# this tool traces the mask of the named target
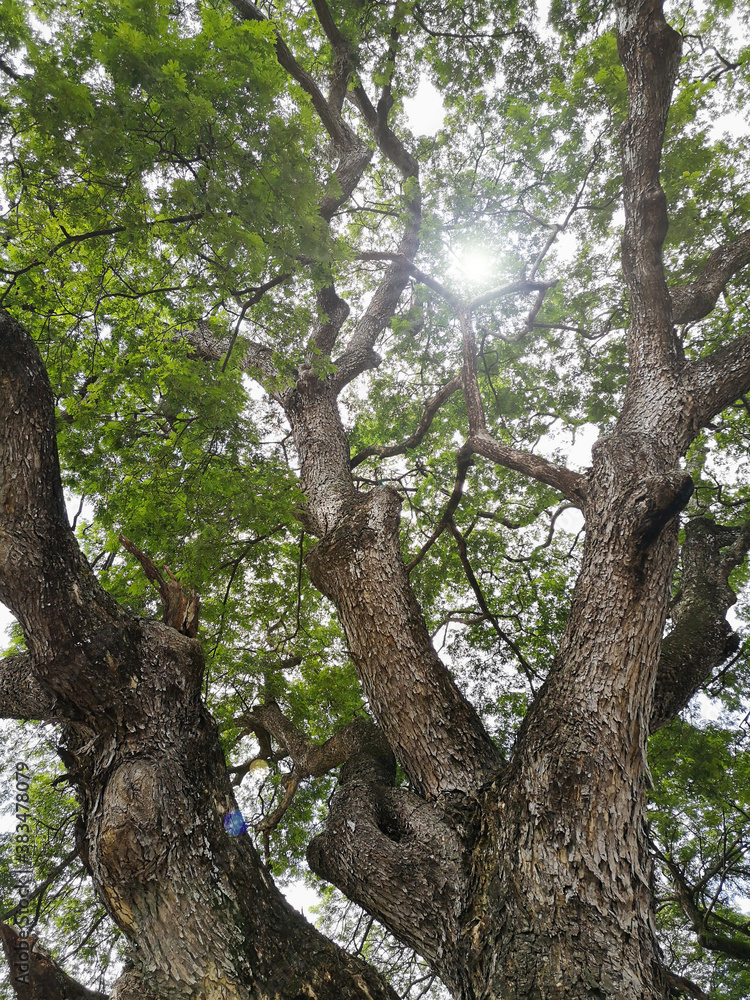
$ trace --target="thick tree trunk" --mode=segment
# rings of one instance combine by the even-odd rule
[[[628,332],[629,382],[622,417],[613,434],[598,444],[588,479],[492,440],[483,414],[470,305],[459,309],[465,349],[462,379],[470,427],[466,449],[546,482],[584,506],[587,529],[582,568],[560,651],[521,729],[510,761],[504,761],[433,648],[399,551],[399,498],[389,488],[356,491],[336,398],[343,385],[376,362],[375,337],[393,315],[419,242],[419,197],[412,195],[401,249],[330,376],[323,380],[304,367],[293,388],[279,389],[270,349],[252,345],[247,355],[291,420],[307,502],[305,524],[319,538],[307,561],[312,580],[338,609],[362,687],[379,726],[357,725],[336,746],[348,748],[326,830],[310,844],[309,864],[429,960],[459,1000],[666,1000],[668,990],[656,940],[646,825],[646,740],[650,729],[672,716],[700,682],[706,662],[719,662],[728,647],[726,578],[736,556],[720,557],[720,536],[706,528],[717,573],[709,588],[687,587],[675,613],[676,631],[662,643],[677,548],[676,516],[692,490],[678,463],[698,428],[750,385],[746,340],[735,342],[702,362],[685,365],[672,326],[672,306],[660,257],[668,217],[658,174],[665,125],[679,56],[679,41],[653,0],[627,0],[619,5],[618,44],[628,80],[630,110],[622,135],[626,222],[622,256],[633,318]],[[62,722],[62,754],[81,798],[80,851],[105,906],[132,944],[132,964],[112,999],[186,998],[206,1000],[396,1000],[378,974],[325,940],[285,903],[247,837],[228,837],[222,819],[235,808],[216,729],[200,698],[203,658],[184,610],[167,624],[131,618],[101,589],[67,525],[56,456],[52,399],[38,353],[22,328],[0,310],[0,595],[23,625],[30,652],[2,663],[0,694],[4,715]],[[336,107],[326,101],[279,38],[279,59],[308,92],[332,138],[350,157],[342,190],[350,190],[369,156],[339,116],[350,69],[339,81]],[[381,150],[416,187],[417,165],[387,124],[387,99],[375,111],[358,83],[351,92]],[[323,319],[312,339],[330,356],[348,311],[332,284],[318,294]],[[39,958],[33,987],[16,989],[21,1000],[85,995]],[[316,774],[302,736],[268,705],[261,719],[293,756]],[[715,292],[713,277],[707,290],[691,285],[676,298],[679,316],[700,315]],[[698,614],[705,648],[693,663],[685,639]],[[346,48],[324,3],[314,3],[326,32],[342,53]],[[202,333],[200,356],[216,357],[222,348]],[[410,788],[394,788],[395,756],[410,780]],[[246,0],[234,4],[251,20],[264,16]],[[747,247],[737,243],[731,261],[746,260]],[[711,274],[736,265],[715,257]],[[736,541],[744,556],[750,537]]]
[[[646,746],[663,629],[677,553],[676,511],[691,493],[684,476],[663,471],[665,455],[638,447],[630,434],[617,434],[597,447],[586,512],[587,530],[583,564],[563,642],[545,685],[524,722],[508,772],[482,792],[483,828],[476,850],[470,938],[476,955],[475,997],[596,998],[614,996],[627,1000],[662,1000],[667,995],[655,932],[645,810]]]
[[[216,1000],[293,1000],[297,997],[396,1000],[392,991],[367,964],[352,958],[323,937],[286,903],[246,836],[230,837],[222,827],[225,815],[236,808],[216,728],[200,697],[204,663],[200,643],[164,623],[130,617],[100,588],[67,523],[56,454],[52,395],[38,350],[21,326],[0,310],[0,595],[24,626],[30,653],[2,663],[2,712],[7,717],[54,719],[62,724],[61,754],[80,796],[79,848],[101,899],[131,943],[132,967],[114,993],[118,1000],[153,997]],[[53,982],[34,953],[39,981]],[[37,997],[24,983],[17,984],[19,998]]]

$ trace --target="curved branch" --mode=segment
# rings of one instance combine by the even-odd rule
[[[472,434],[467,444],[473,453],[481,455],[505,467],[522,473],[557,490],[571,501],[575,506],[580,508],[584,506],[587,490],[587,481],[585,476],[550,462],[541,457],[503,444],[495,440],[485,431]]]
[[[416,430],[403,443],[388,446],[376,445],[369,446],[361,451],[351,459],[351,469],[355,468],[369,457],[376,456],[382,458],[393,457],[405,453],[419,444],[427,433],[435,416],[440,408],[447,399],[461,387],[461,377],[457,375],[442,387],[425,405],[424,411]]]
[[[395,491],[380,486],[346,503],[345,514],[307,555],[307,564],[313,584],[335,602],[362,685],[371,709],[392,748],[420,794],[433,798],[448,790],[469,791],[484,783],[502,762],[475,709],[465,699],[431,643],[422,612],[409,583],[399,548],[400,498]]]
[[[468,471],[472,464],[472,450],[465,444],[457,453],[457,467],[453,490],[437,524],[430,537],[421,548],[419,552],[405,567],[408,574],[416,567],[445,529],[450,523],[463,495],[464,485]]]
[[[386,759],[392,760],[392,752],[380,730],[366,717],[357,717],[350,723],[335,733],[321,745],[315,744],[284,715],[275,701],[269,701],[242,717],[242,722],[252,731],[258,725],[277,740],[292,759],[297,778],[321,777],[367,748],[372,757],[376,749]],[[395,759],[391,764],[395,768]]]
[[[50,384],[39,352],[28,332],[6,312],[0,309],[0,554],[0,600],[12,610],[23,629],[38,680],[77,708],[99,712],[115,698],[113,670],[119,669],[113,662],[106,670],[101,668],[110,646],[126,625],[126,615],[99,584],[69,527],[62,488],[56,441],[54,405]],[[119,639],[123,668],[127,650]]]
[[[707,315],[713,310],[720,295],[731,278],[750,263],[750,229],[744,232],[735,240],[725,244],[712,252],[703,265],[696,278],[688,284],[670,288],[673,323],[682,324],[699,320]]]
[[[654,732],[673,718],[683,709],[716,667],[720,666],[739,647],[739,639],[725,618],[726,612],[737,600],[728,582],[731,571],[743,561],[750,547],[750,526],[726,528],[704,518],[696,518],[686,524],[686,536],[682,551],[682,571],[681,589],[671,613],[675,628],[663,641],[659,663],[650,730]]]
[[[720,347],[704,358],[686,365],[682,374],[682,382],[689,401],[685,416],[683,431],[685,449],[701,429],[714,417],[750,390],[750,334],[747,333]]]
[[[361,83],[357,82],[347,96],[359,110],[380,151],[399,171],[405,183],[404,229],[398,247],[397,258],[387,270],[364,314],[357,324],[343,354],[336,362],[338,372],[332,379],[333,391],[338,392],[359,374],[379,364],[380,359],[373,349],[378,336],[392,318],[401,295],[408,282],[410,272],[404,262],[412,262],[418,250],[421,221],[421,192],[418,181],[420,165],[388,124],[388,115],[393,103],[389,83],[385,84],[377,109],[373,107]],[[314,0],[321,24],[335,47],[346,43],[336,25],[325,0]],[[389,60],[392,70],[398,33],[396,26],[391,33]]]
[[[463,390],[469,419],[470,437],[465,447],[508,468],[521,472],[558,490],[577,506],[583,506],[586,494],[586,477],[524,451],[507,446],[493,439],[486,429],[486,419],[478,380],[476,342],[470,306],[463,306],[459,311],[463,345]],[[527,283],[523,281],[491,291],[488,295],[508,294],[533,287],[535,283]],[[483,296],[474,302],[485,300]]]
[[[330,381],[336,394],[361,373],[378,365],[381,360],[374,350],[375,340],[393,317],[401,295],[408,283],[411,272],[411,263],[418,250],[421,221],[421,194],[418,186],[408,199],[405,226],[394,261],[388,268],[364,314],[357,324],[342,356],[335,361],[337,371]],[[416,174],[409,175],[416,180]]]

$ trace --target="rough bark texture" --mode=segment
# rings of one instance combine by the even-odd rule
[[[229,837],[222,826],[226,813],[236,808],[214,722],[200,700],[204,658],[198,642],[163,623],[129,617],[100,589],[67,524],[56,454],[52,398],[39,353],[21,325],[0,312],[0,428],[3,462],[0,483],[0,594],[24,626],[31,654],[3,663],[4,715],[64,718],[61,755],[78,790],[81,806],[80,851],[102,901],[131,942],[133,967],[114,995],[119,999],[134,996],[229,998],[393,998],[393,993],[369,967],[343,953],[314,930],[281,896],[246,836]],[[41,958],[36,964],[48,1000],[69,995],[63,980],[53,988],[52,974]]]
[[[677,517],[693,489],[679,462],[701,426],[750,387],[750,352],[744,336],[700,361],[685,364],[672,324],[701,316],[748,257],[746,236],[711,256],[695,282],[669,292],[660,255],[668,221],[658,168],[681,43],[654,0],[626,0],[618,5],[618,47],[628,81],[629,109],[621,137],[625,220],[623,260],[632,317],[627,336],[629,376],[623,412],[612,434],[598,442],[586,477],[494,440],[487,430],[477,370],[472,310],[495,295],[548,288],[523,280],[464,304],[446,292],[463,332],[463,369],[428,404],[412,443],[426,433],[437,407],[461,386],[469,419],[453,504],[472,453],[547,483],[584,509],[587,529],[582,565],[565,634],[547,679],[525,719],[510,760],[506,763],[434,650],[399,551],[400,497],[389,488],[357,489],[336,395],[359,373],[378,364],[375,341],[393,314],[410,275],[443,291],[414,267],[420,227],[419,166],[387,122],[393,99],[386,82],[376,108],[352,73],[358,61],[323,0],[313,4],[334,53],[328,98],[276,33],[277,59],[308,95],[341,160],[337,173],[342,195],[319,205],[325,222],[355,187],[370,156],[341,113],[346,98],[359,113],[378,151],[408,184],[399,251],[376,256],[390,265],[325,378],[306,359],[293,386],[280,389],[270,348],[251,343],[242,362],[282,406],[292,427],[306,502],[303,522],[319,540],[307,558],[311,579],[337,608],[375,725],[361,719],[317,748],[271,704],[256,709],[244,722],[274,736],[295,762],[292,782],[342,766],[326,829],[309,845],[309,864],[426,957],[460,1000],[666,1000],[669,985],[656,942],[645,808],[646,736],[678,711],[733,647],[724,615],[733,600],[727,576],[750,546],[748,533],[693,521],[683,551],[683,589],[671,610],[674,631],[662,643],[678,549]],[[67,525],[55,445],[52,398],[38,352],[20,324],[0,311],[0,597],[21,621],[30,651],[0,666],[0,707],[5,717],[55,719],[62,723],[63,757],[79,791],[82,815],[79,851],[108,910],[132,943],[132,962],[112,1000],[184,997],[233,1000],[393,1000],[394,993],[371,969],[328,943],[287,905],[246,837],[227,837],[221,821],[235,806],[214,723],[200,698],[203,658],[195,633],[197,603],[130,546],[163,593],[166,622],[134,619],[101,589]],[[331,281],[319,290],[314,347],[332,359],[350,312]],[[85,996],[38,957],[34,969],[49,998]],[[197,356],[216,360],[232,347],[201,328],[190,336]],[[233,0],[243,18],[265,18],[249,0]],[[410,780],[410,789],[393,787],[396,759]],[[376,452],[396,454],[410,443]]]

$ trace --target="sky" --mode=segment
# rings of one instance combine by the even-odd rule
[[[427,79],[423,78],[414,98],[405,101],[405,109],[409,125],[416,136],[434,135],[441,127],[446,114],[438,91]],[[568,453],[570,467],[580,471],[590,464],[592,447],[597,435],[596,428],[590,425],[578,429],[574,438],[559,433],[550,435],[548,441],[541,444],[539,451],[551,458],[553,449],[560,446]],[[309,909],[319,901],[317,894],[301,883],[295,883],[284,890],[291,904],[301,911],[309,914]],[[737,115],[718,119],[713,128],[716,135],[728,132],[737,138],[750,132],[750,121]],[[563,515],[559,522],[559,526],[570,532],[577,532],[582,525],[580,512],[572,510]],[[7,609],[0,603],[0,650],[6,648],[8,643],[7,629],[13,618]],[[473,254],[476,259],[462,263],[475,273],[485,268],[491,273],[492,262],[482,258],[481,252]],[[12,828],[11,817],[0,814],[0,831]],[[69,516],[73,518],[78,508],[78,498],[72,498],[69,502]]]

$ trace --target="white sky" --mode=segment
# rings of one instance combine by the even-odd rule
[[[404,102],[408,123],[415,136],[428,136],[436,134],[443,124],[445,111],[439,92],[429,80],[422,78],[415,97]],[[577,430],[574,437],[570,432],[553,431],[539,449],[540,453],[552,458],[552,451],[559,446],[568,456],[568,465],[575,470],[584,470],[591,463],[591,448],[597,437],[597,429],[591,424]],[[750,133],[750,120],[737,114],[724,116],[715,122],[712,130],[714,138],[727,133],[737,138]],[[318,901],[317,893],[301,884],[295,884],[286,890],[287,897],[296,908],[305,912]],[[480,251],[461,263],[462,270],[467,267],[475,274],[481,270],[491,271],[491,263]],[[13,617],[6,607],[0,603],[0,652],[8,646],[8,630]],[[572,532],[578,531],[582,524],[582,517],[578,511],[569,511],[560,520],[560,527]],[[69,502],[69,516],[73,518],[78,506],[78,500]],[[10,819],[0,813],[0,830],[5,830]],[[703,698],[700,710],[710,716],[709,706]]]

